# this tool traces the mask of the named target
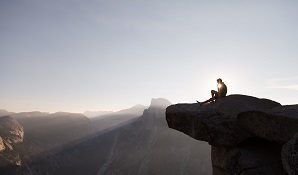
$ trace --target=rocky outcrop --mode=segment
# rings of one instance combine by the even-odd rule
[[[166,111],[166,117],[169,127],[182,132],[198,140],[207,141],[212,147],[212,154],[213,174],[238,174],[242,175],[255,174],[285,174],[285,169],[288,172],[294,168],[288,160],[293,159],[293,157],[288,157],[284,156],[282,164],[281,155],[292,155],[293,150],[295,150],[295,139],[285,145],[283,149],[286,151],[281,152],[282,146],[291,139],[298,131],[298,105],[282,106],[278,103],[267,99],[261,99],[253,97],[241,95],[231,95],[213,102],[202,106],[198,104],[180,104],[169,106]],[[290,168],[285,168],[285,164],[288,164]]]
[[[283,146],[282,151],[282,159],[283,165],[285,169],[288,174],[289,175],[297,175],[298,173],[298,132],[294,137],[293,139],[292,139]]]
[[[7,116],[3,116],[5,117],[0,117],[0,133],[2,138],[9,143],[16,143],[23,142],[24,133],[23,128],[14,118]]]
[[[21,165],[21,161],[20,156],[18,152],[15,148],[19,143],[23,142],[23,138],[24,134],[23,128],[14,118],[7,116],[3,117],[0,117],[0,169],[3,170],[10,167],[19,166]]]
[[[241,131],[236,125],[237,115],[240,113],[253,110],[260,110],[260,111],[273,108],[281,105],[278,103],[270,100],[264,99],[260,99],[253,97],[241,95],[231,95],[224,98],[219,99],[214,103],[209,104],[200,106],[199,104],[180,104],[169,106],[166,111],[166,118],[169,127],[180,131],[198,140],[207,141],[211,145],[216,146],[220,146],[231,147],[236,145],[248,137],[248,133]]]

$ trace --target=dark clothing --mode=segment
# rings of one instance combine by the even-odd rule
[[[220,85],[222,86],[219,88],[218,87],[218,91],[219,99],[221,97],[225,97],[227,93],[227,87],[224,83],[223,81]]]

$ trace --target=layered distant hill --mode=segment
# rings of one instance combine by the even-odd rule
[[[36,152],[41,152],[60,147],[68,143],[73,144],[73,142],[79,142],[82,140],[86,139],[99,131],[104,131],[126,122],[137,117],[141,116],[143,112],[147,107],[141,105],[137,105],[130,108],[115,112],[103,112],[98,116],[89,118],[83,114],[77,113],[62,112],[52,113],[35,111],[31,112],[21,112],[19,113],[9,112],[5,110],[0,110],[0,116],[9,116],[17,120],[24,128],[25,135],[24,136],[24,144],[28,145],[36,150]],[[101,112],[89,112],[89,115],[99,114]]]
[[[72,113],[60,112],[51,114],[47,113],[37,112],[27,112],[23,113],[17,113],[10,116],[16,119],[24,128],[25,135],[24,136],[24,143],[32,145],[29,146],[41,146],[45,150],[52,149],[63,145],[89,136],[92,132],[92,130],[89,118],[88,118],[82,114],[76,113]]]
[[[5,116],[7,116],[13,114],[13,112],[9,112],[6,110],[0,109],[0,117]]]
[[[163,174],[167,175],[178,174],[193,174],[208,175],[212,173],[210,153],[210,147],[208,144],[192,139],[181,133],[168,128],[165,118],[165,108],[172,104],[166,99],[152,99],[150,107],[138,105],[131,108],[103,115],[97,117],[89,118],[82,114],[68,113],[61,112],[52,114],[39,112],[19,113],[11,114],[24,128],[24,142],[21,143],[18,149],[22,163],[17,167],[10,169],[0,170],[0,174],[24,174],[37,175],[41,174],[58,175],[70,174],[75,175],[134,174]]]
[[[103,115],[110,114],[114,112],[112,111],[86,111],[82,114],[84,115],[88,117],[88,118],[99,117]]]

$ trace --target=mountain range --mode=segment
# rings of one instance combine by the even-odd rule
[[[18,123],[24,127],[24,141],[18,144],[18,153],[20,156],[21,164],[12,168],[0,169],[0,174],[51,174],[56,175],[69,174],[78,175],[82,174],[86,175],[105,174],[200,174],[212,174],[210,154],[210,146],[206,143],[192,139],[177,131],[168,128],[165,118],[165,108],[171,104],[167,99],[153,99],[149,107],[137,105],[129,109],[113,112],[95,117],[89,118],[82,114],[68,113],[61,112],[52,114],[39,112],[10,114],[10,117],[15,118]]]

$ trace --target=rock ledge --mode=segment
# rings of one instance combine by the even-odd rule
[[[261,99],[254,97],[242,95],[231,95],[220,99],[215,102],[200,106],[199,104],[178,104],[169,106],[166,110],[166,119],[169,127],[182,132],[195,139],[205,141],[212,145],[212,152],[213,174],[246,174],[244,175],[257,174],[293,174],[297,173],[298,165],[292,164],[290,158],[293,159],[293,156],[287,155],[298,151],[295,145],[297,138],[293,136],[298,132],[298,105],[283,106],[277,102],[267,99]]]

